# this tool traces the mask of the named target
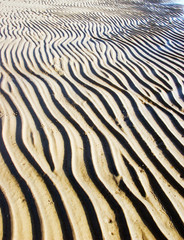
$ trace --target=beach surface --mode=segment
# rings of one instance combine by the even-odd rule
[[[184,92],[184,6],[182,1],[109,0],[20,0],[0,0],[0,7],[0,217],[0,240],[32,240],[74,240],[131,240],[184,240]]]

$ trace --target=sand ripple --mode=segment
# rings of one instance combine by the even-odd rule
[[[12,1],[0,2],[0,169],[0,239],[46,239],[50,240],[67,239],[96,239],[139,239],[184,239],[184,188],[183,128],[184,110],[183,64],[184,60],[184,28],[182,6],[166,5],[126,1],[57,1]]]

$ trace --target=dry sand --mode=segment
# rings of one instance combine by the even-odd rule
[[[184,159],[183,155],[184,151],[184,67],[184,7],[180,4],[171,4],[167,1],[77,0],[29,0],[1,0],[0,5],[0,174],[0,239],[7,240],[38,239],[57,240],[91,240],[131,239],[144,240],[161,239],[176,240],[184,239]]]

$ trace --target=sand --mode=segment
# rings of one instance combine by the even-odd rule
[[[184,239],[184,156],[184,100],[184,7],[181,2],[158,1],[104,0],[73,1],[59,0],[13,0],[5,1],[1,0],[0,5],[0,168],[0,239],[6,240],[10,239],[17,240],[23,239],[72,240],[130,239],[137,240],[177,240]]]

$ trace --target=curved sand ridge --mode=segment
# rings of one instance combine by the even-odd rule
[[[126,239],[184,239],[184,211],[183,138],[184,94],[183,96],[184,26],[181,6],[165,6],[157,4],[142,4],[141,2],[121,1],[49,1],[11,1],[1,2],[0,27],[0,163],[1,170],[0,179],[0,239],[68,239]]]

